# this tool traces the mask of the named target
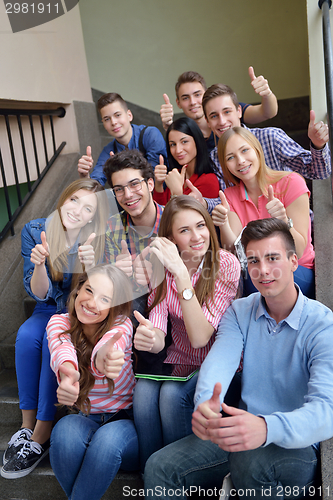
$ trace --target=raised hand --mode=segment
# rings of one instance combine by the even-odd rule
[[[93,159],[91,153],[91,147],[87,145],[86,154],[87,155],[84,155],[79,159],[78,164],[78,171],[79,175],[81,178],[88,177],[93,166]]]
[[[189,194],[189,196],[191,196],[201,203],[206,209],[207,207],[207,205],[205,200],[201,193],[192,183],[189,179],[185,179],[187,180],[185,181],[187,186],[191,191]]]
[[[168,127],[173,121],[173,106],[170,102],[170,100],[167,94],[163,94],[164,103],[161,107],[160,110],[160,114],[163,126],[163,127],[166,131]]]
[[[61,380],[57,390],[58,403],[70,406],[74,405],[78,398],[80,389],[79,384],[80,374],[75,368],[73,364],[69,362],[67,362],[59,366],[59,375]]]
[[[114,344],[121,338],[123,332],[118,332],[101,347],[98,351],[95,358],[95,365],[99,372],[104,374],[107,378],[112,379],[116,379],[119,375],[122,368],[125,362],[124,358],[125,356],[123,351],[114,348]]]
[[[192,419],[192,429],[194,433],[200,438],[204,440],[209,440],[210,438],[208,431],[209,423],[209,419],[221,419],[222,417],[220,411],[221,404],[220,401],[220,396],[222,389],[221,383],[216,383],[211,398],[198,406],[197,410],[193,412]]]
[[[274,192],[273,187],[274,186],[270,185],[268,187],[268,203],[266,204],[266,208],[269,213],[271,217],[277,218],[283,220],[287,223],[288,221],[286,210],[283,204],[279,199],[274,196]]]
[[[128,249],[127,244],[125,240],[121,240],[121,245],[122,249],[120,254],[116,257],[116,266],[124,272],[128,277],[132,277],[133,272],[133,268],[132,257]]]
[[[79,247],[78,252],[78,256],[81,263],[81,264],[85,266],[85,271],[87,271],[95,266],[95,252],[93,247],[91,244],[96,235],[95,233],[92,233],[84,244]]]
[[[183,194],[183,188],[185,180],[186,171],[187,165],[184,165],[181,170],[181,172],[179,172],[177,168],[175,168],[170,172],[167,175],[165,180],[166,184],[170,190],[172,196],[173,195],[179,195]]]
[[[272,94],[272,92],[268,84],[268,81],[262,76],[256,77],[252,66],[250,66],[249,69],[249,75],[251,80],[251,84],[256,93],[260,95],[261,97],[266,96],[268,96]]]
[[[46,240],[46,235],[44,231],[42,231],[41,234],[41,239],[42,243],[37,245],[33,248],[31,252],[30,261],[34,264],[38,266],[43,265],[45,265],[45,261],[46,259],[49,255],[49,246]]]
[[[135,259],[133,263],[134,278],[139,285],[144,286],[149,286],[152,277],[153,271],[152,265],[150,261],[146,260],[146,258],[150,252],[150,248],[148,245]]]
[[[230,211],[230,207],[228,202],[222,190],[219,191],[219,195],[221,202],[221,204],[217,205],[213,210],[212,215],[212,219],[215,226],[222,226],[228,222],[228,215]]]
[[[310,110],[310,120],[308,128],[308,136],[315,148],[319,149],[323,148],[329,139],[329,133],[328,126],[322,121],[315,123],[315,114],[314,110]]]
[[[177,246],[166,237],[158,237],[153,240],[150,246],[150,253],[156,255],[156,256],[164,267],[168,269],[171,274],[178,277],[183,276],[187,276],[188,272],[184,263],[178,251]]]
[[[159,159],[160,163],[159,164],[155,166],[154,172],[155,182],[155,190],[158,192],[163,192],[163,183],[164,183],[167,176],[167,167],[164,163],[164,159],[163,155],[159,155]]]
[[[154,346],[155,342],[155,332],[152,323],[142,315],[142,314],[135,310],[134,315],[137,320],[139,324],[136,330],[133,341],[134,341],[134,346],[137,350],[146,351],[151,351]]]

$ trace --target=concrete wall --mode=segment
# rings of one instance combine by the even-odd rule
[[[242,101],[255,102],[257,98],[250,85],[248,66],[253,65],[257,73],[266,76],[279,99],[308,95],[309,87],[306,10],[304,0],[282,0],[278,2],[257,0],[224,1],[218,0],[118,0],[99,0],[98,4],[87,0],[79,1],[91,86],[99,90],[119,92],[129,101],[155,111],[159,110],[163,92],[168,93],[174,104],[174,85],[178,75],[187,70],[196,70],[204,75],[208,85],[218,82],[227,83],[233,87]]]

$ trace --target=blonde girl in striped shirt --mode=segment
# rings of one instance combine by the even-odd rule
[[[73,500],[99,500],[111,483],[119,468],[130,470],[138,470],[138,440],[132,417],[132,397],[135,381],[131,363],[132,345],[132,324],[129,318],[131,310],[131,287],[127,276],[114,265],[102,265],[80,275],[77,283],[70,295],[67,314],[54,315],[49,322],[47,328],[48,339],[51,356],[51,366],[57,377],[59,386],[57,391],[58,403],[78,408],[79,413],[65,416],[55,426],[51,435],[50,460],[57,479],[69,498]]]
[[[208,213],[197,200],[189,196],[181,195],[171,199],[166,206],[161,219],[158,236],[151,245],[150,253],[157,257],[165,269],[165,280],[153,290],[147,302],[150,307],[149,321],[135,312],[136,317],[140,324],[134,336],[135,349],[157,353],[164,349],[168,318],[170,319],[172,342],[167,351],[167,356],[164,362],[178,366],[187,365],[200,366],[212,346],[221,317],[236,295],[240,273],[240,266],[236,256],[220,249],[214,226]],[[191,433],[191,417],[193,409],[193,398],[197,377],[196,375],[186,382],[170,381],[161,382],[141,379],[137,383],[134,395],[134,417],[139,439],[141,464],[142,468],[150,455],[162,447]]]

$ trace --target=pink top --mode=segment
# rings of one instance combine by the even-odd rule
[[[205,347],[196,349],[192,347],[186,332],[185,325],[177,289],[174,279],[170,272],[166,270],[167,290],[166,297],[158,304],[154,308],[149,315],[149,319],[155,327],[167,333],[167,326],[168,314],[170,315],[171,325],[172,326],[171,333],[173,341],[167,352],[166,363],[195,365],[201,365],[209,351],[215,339],[215,334],[221,318],[224,313],[235,297],[237,291],[240,274],[240,264],[236,257],[232,254],[223,250],[219,250],[220,260],[220,268],[218,277],[215,283],[214,298],[214,302],[209,298],[207,302],[209,307],[209,310],[205,301],[202,307],[204,315],[215,330],[211,338]],[[199,278],[202,271],[202,266],[194,273],[191,279],[192,287],[194,288]],[[148,305],[153,304],[154,290],[148,299]]]
[[[90,370],[95,378],[95,384],[89,393],[89,397],[91,404],[91,413],[112,413],[122,409],[129,409],[132,405],[132,398],[135,382],[131,359],[132,349],[132,337],[133,329],[131,321],[128,317],[125,322],[119,325],[115,326],[103,336],[95,346],[92,353]],[[60,339],[58,335],[69,329],[70,325],[69,313],[52,316],[46,328],[47,332],[49,348],[51,355],[51,367],[57,376],[58,382],[60,382],[59,371],[59,366],[67,361],[72,362],[78,371],[78,363],[76,351],[68,334],[62,335]],[[125,362],[118,377],[114,381],[115,386],[112,396],[110,396],[107,378],[95,368],[93,361],[98,350],[119,331],[123,333],[122,337],[114,344],[114,349],[122,350],[125,354]]]
[[[203,197],[212,198],[217,198],[220,189],[219,182],[217,176],[213,173],[209,173],[207,174],[202,174],[199,178],[197,174],[193,174],[189,179],[194,186],[200,191]],[[161,205],[165,205],[169,201],[171,196],[170,190],[167,186],[162,193],[157,192],[154,190],[153,194],[153,198],[157,203]],[[191,189],[185,183],[183,187],[183,194],[189,195],[191,193]]]
[[[262,194],[258,199],[258,209],[248,195],[244,183],[241,181],[239,185],[226,188],[224,192],[230,207],[230,210],[238,215],[243,227],[245,227],[249,221],[271,217],[266,208],[267,198]],[[302,194],[307,193],[310,197],[310,192],[307,187],[304,179],[298,174],[293,172],[283,177],[276,184],[272,184],[274,192],[274,196],[280,200],[286,208]],[[306,247],[302,256],[299,260],[299,264],[310,269],[314,267],[314,261],[315,253],[312,245],[311,234],[311,220],[309,220],[309,224]]]

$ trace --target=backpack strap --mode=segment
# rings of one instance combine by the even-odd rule
[[[145,130],[149,127],[147,126],[146,126],[140,131],[139,140],[139,150],[144,156],[146,155],[146,151],[143,145],[143,138]]]

